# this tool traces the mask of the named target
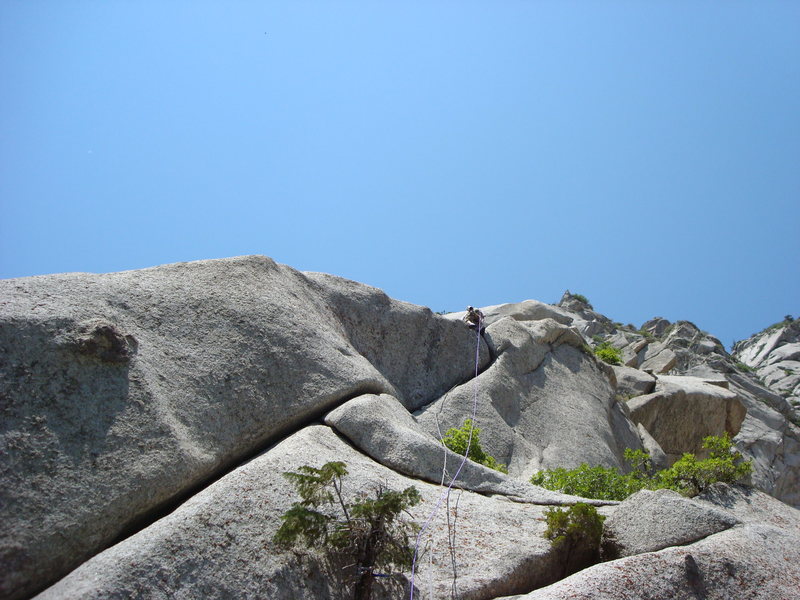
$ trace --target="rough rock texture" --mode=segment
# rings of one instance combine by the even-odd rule
[[[733,356],[742,363],[755,370],[757,374],[768,387],[786,398],[793,407],[795,416],[800,416],[800,320],[785,321],[777,326],[769,328],[747,340],[737,343],[733,350]]]
[[[631,399],[628,403],[631,419],[636,423],[641,423],[659,444],[672,462],[686,452],[702,454],[703,437],[727,432],[733,437],[738,433],[745,414],[744,406],[736,394],[719,386],[709,384],[698,378],[673,376],[662,376],[658,380],[655,392]]]
[[[747,413],[734,441],[738,450],[755,465],[751,478],[754,485],[795,506],[800,506],[800,406],[796,397],[787,394],[787,388],[771,389],[764,380],[749,372],[754,370],[741,360],[765,360],[763,375],[772,385],[790,384],[792,374],[782,369],[778,372],[770,361],[784,360],[787,370],[793,369],[790,362],[795,359],[792,346],[797,340],[795,331],[778,332],[781,327],[772,327],[748,340],[736,344],[733,355],[729,355],[718,340],[687,321],[672,323],[660,317],[650,320],[638,328],[616,324],[596,313],[567,293],[559,306],[573,316],[573,325],[585,334],[587,343],[595,344],[602,340],[621,350],[624,365],[640,370],[646,368],[660,376],[666,371],[671,374],[698,377],[706,382],[726,388],[737,395]],[[639,394],[619,371],[615,369],[618,376],[618,393],[622,398]],[[721,429],[707,434],[719,435],[723,433]],[[789,378],[780,377],[781,372]]]
[[[800,507],[800,430],[780,412],[771,406],[770,401],[783,401],[780,397],[752,381],[748,377],[732,372],[729,376],[731,383],[731,389],[735,391],[746,407],[747,413],[739,433],[734,440],[743,455],[752,461],[754,469],[750,479],[753,485],[796,507]]]
[[[489,306],[480,308],[484,315],[484,324],[487,326],[505,317],[510,317],[519,321],[534,321],[549,318],[565,325],[570,325],[575,318],[569,312],[558,307],[533,300],[526,300],[521,302]],[[447,318],[458,319],[463,319],[466,311],[447,314]]]
[[[474,381],[458,387],[416,414],[417,421],[434,437],[452,427],[460,427],[476,405],[483,449],[502,463],[507,463],[510,475],[525,479],[541,468],[574,467],[583,462],[624,467],[624,448],[642,448],[635,429],[615,400],[607,366],[600,366],[592,355],[585,353],[583,341],[573,330],[550,319],[528,322],[505,318],[488,326],[485,335],[496,361]]]
[[[593,566],[556,583],[527,594],[513,597],[519,600],[640,600],[644,598],[664,598],[721,600],[744,598],[762,600],[795,599],[800,585],[800,512],[754,490],[743,491],[727,486],[718,486],[702,500],[714,509],[729,513],[743,523],[690,544],[632,556]]]
[[[658,471],[668,468],[671,464],[670,460],[660,445],[652,436],[642,424],[638,422],[637,427],[637,431],[642,441],[643,448],[649,455],[654,469]]]
[[[394,397],[384,394],[359,396],[347,402],[327,415],[324,422],[332,427],[370,457],[400,473],[432,482],[448,484],[458,471],[458,487],[487,494],[500,494],[518,501],[540,504],[561,505],[582,501],[578,497],[559,494],[510,477],[500,472],[470,461],[463,461],[463,456],[446,449],[440,440],[426,432]],[[610,504],[603,501],[588,501],[596,505]]]
[[[171,265],[110,275],[67,274],[0,281],[0,435],[3,457],[0,474],[0,596],[19,597],[69,571],[116,538],[143,517],[257,451],[269,442],[355,395],[368,392],[393,394],[411,407],[430,400],[471,376],[475,361],[473,333],[462,324],[436,317],[427,309],[392,300],[374,288],[326,276],[306,275],[261,256]]]
[[[646,447],[658,463],[685,451],[697,451],[703,436],[737,431],[736,446],[754,461],[753,484],[788,502],[800,504],[800,433],[787,398],[738,366],[715,339],[687,322],[650,322],[642,331],[613,322],[568,292],[557,307],[533,301],[484,308],[486,331],[471,330],[454,315],[436,316],[428,309],[393,300],[375,288],[320,273],[301,273],[263,257],[240,257],[104,275],[71,274],[0,281],[0,598],[23,598],[55,582],[45,598],[340,598],[348,589],[321,561],[278,550],[271,541],[282,514],[297,497],[281,471],[338,459],[349,463],[348,498],[383,483],[397,490],[415,484],[425,500],[409,516],[424,527],[415,598],[451,596],[455,568],[458,597],[481,599],[528,592],[558,579],[565,557],[543,539],[545,506],[570,504],[578,499],[530,486],[529,475],[542,467],[574,467],[581,463],[623,467],[623,449]],[[787,565],[780,575],[797,585],[798,512],[757,491],[715,486],[690,506],[742,523],[679,548],[673,546],[597,566],[540,591],[546,597],[569,597],[570,590],[593,597],[736,597],[734,583],[749,597],[780,597],[788,587],[775,576],[774,564]],[[472,415],[474,408],[484,450],[509,466],[509,477],[468,462],[448,501],[437,484],[460,463],[439,444],[440,434]],[[631,508],[624,535],[646,549],[653,540],[652,525],[688,508],[685,499],[661,493],[639,505],[592,501],[606,517]],[[675,366],[653,368],[657,375],[611,367],[597,360],[589,347],[602,339],[621,349],[629,366],[643,368],[648,359],[675,357]],[[789,338],[772,349],[765,378],[775,384],[773,365],[797,360]],[[378,598],[403,597],[409,573],[381,577]],[[685,543],[708,533],[696,519],[686,518],[669,543]],[[457,532],[448,536],[447,515]]]
[[[651,393],[655,389],[656,383],[656,378],[652,375],[639,369],[623,366],[613,366],[614,371],[617,383],[617,393],[625,397],[632,397]]]
[[[589,339],[598,334],[613,333],[616,331],[616,327],[609,318],[603,315],[594,311],[592,306],[567,290],[563,295],[556,307],[566,310],[569,315],[573,317],[572,325],[580,334]]]
[[[472,377],[475,366],[476,344],[479,344],[479,368],[488,365],[489,357],[484,341],[461,323],[433,316],[429,309],[394,300],[378,289],[345,279],[322,273],[306,273],[305,277],[314,284],[312,288],[332,311],[351,346],[388,380],[396,389],[395,395],[408,410],[416,410],[447,391],[452,385]],[[465,352],[470,346],[473,351]]]
[[[656,317],[643,323],[640,329],[641,331],[645,331],[658,337],[662,336],[670,325],[670,322],[662,317]]]
[[[289,598],[300,600],[347,598],[343,584],[322,575],[328,573],[319,560],[299,560],[294,553],[275,547],[271,539],[280,524],[280,515],[299,499],[290,483],[280,474],[305,464],[319,466],[329,459],[345,461],[349,473],[344,480],[344,494],[349,499],[381,482],[396,491],[414,484],[424,500],[409,512],[420,524],[426,522],[442,496],[441,487],[406,478],[364,456],[323,426],[311,426],[298,432],[192,497],[174,512],[87,562],[36,598],[45,599],[172,598]],[[477,494],[455,491],[450,498],[451,517],[457,520],[458,589],[460,598],[487,599],[528,590],[555,580],[562,559],[543,536],[542,507],[489,498]],[[449,597],[452,580],[451,558],[447,548],[446,506],[443,502],[421,539],[422,551],[415,580],[419,598],[432,589],[436,598]],[[379,579],[376,598],[400,598],[408,594],[409,574]]]
[[[694,501],[681,495],[674,491],[662,489],[653,491],[643,490],[631,496],[621,503],[604,523],[604,534],[606,547],[613,546],[613,554],[622,557],[660,550],[668,547],[688,544],[731,527],[740,522],[733,515],[712,506]]]
[[[677,357],[673,351],[661,344],[657,343],[648,345],[641,367],[642,370],[660,374],[669,372],[674,368],[677,363]]]
[[[704,492],[694,498],[694,502],[699,502],[718,509],[723,510],[743,523],[760,523],[770,525],[784,530],[793,535],[800,536],[800,511],[754,488],[741,485],[730,485],[722,483],[717,483],[712,485]]]

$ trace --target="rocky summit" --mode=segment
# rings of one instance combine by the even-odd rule
[[[720,342],[691,323],[655,318],[638,327],[616,323],[595,311],[584,297],[567,292],[556,306],[533,300],[481,308],[484,320],[471,326],[458,313],[442,315],[389,297],[376,288],[326,274],[300,272],[260,255],[105,274],[70,273],[0,281],[0,599],[212,598],[329,599],[353,598],[353,581],[343,580],[321,549],[303,551],[278,544],[273,537],[298,499],[298,488],[282,474],[339,460],[348,467],[336,495],[344,508],[376,491],[416,488],[420,502],[407,507],[401,518],[415,525],[413,567],[357,575],[374,579],[372,598],[551,599],[582,598],[797,598],[800,587],[800,378],[800,325],[790,318],[726,351]],[[657,467],[667,468],[687,453],[704,456],[703,439],[727,434],[753,468],[747,482],[712,484],[691,498],[668,489],[644,489],[621,501],[582,498],[532,485],[531,476],[545,469],[596,466],[628,472],[625,449],[646,450]],[[546,538],[549,515],[585,501],[603,518],[603,553],[575,570],[571,545]],[[442,436],[471,418],[480,431],[480,444],[508,473],[462,458],[442,444]],[[620,359],[604,363],[594,351],[609,348]]]

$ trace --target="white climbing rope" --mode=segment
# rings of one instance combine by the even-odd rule
[[[481,332],[484,317],[479,313],[478,323],[476,325],[476,340],[475,365],[473,381],[473,399],[471,417],[471,423],[466,452],[449,484],[446,489],[442,491],[436,504],[418,533],[415,542],[410,583],[410,600],[414,600],[415,574],[420,541],[423,535],[430,526],[444,501],[447,500],[448,506],[450,493],[461,472],[468,458],[473,436],[478,400],[478,380]],[[454,572],[453,590],[456,584],[455,561],[452,544],[455,538],[455,533],[449,530],[448,537]],[[447,447],[444,446],[444,465],[441,485],[443,486],[446,479]],[[440,428],[439,430],[440,440],[444,444]],[[448,529],[450,524],[449,513],[448,515]]]

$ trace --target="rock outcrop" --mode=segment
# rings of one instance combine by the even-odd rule
[[[482,438],[497,460],[508,465],[509,474],[526,479],[541,468],[576,467],[582,462],[620,467],[624,466],[623,451],[627,448],[642,448],[639,436],[617,401],[609,377],[609,368],[598,363],[584,348],[585,342],[575,331],[550,319],[527,321],[505,318],[488,325],[485,335],[495,360],[476,380],[458,387],[415,414],[417,421],[432,435],[437,437],[451,427],[459,427],[476,410]]]
[[[185,598],[288,598],[306,600],[348,597],[341,594],[341,585],[322,562],[312,557],[301,560],[294,552],[277,549],[271,541],[283,514],[295,499],[294,490],[281,473],[306,464],[320,466],[327,458],[345,461],[349,472],[344,482],[344,492],[349,499],[379,483],[396,490],[415,484],[424,501],[410,512],[417,522],[424,523],[441,495],[441,487],[406,478],[362,455],[324,426],[306,427],[189,499],[175,511],[135,535],[99,554],[36,598],[43,600],[70,598],[93,599],[143,597],[170,597],[175,589]],[[542,506],[493,500],[476,493],[455,491],[450,504],[458,507],[458,589],[462,598],[492,598],[542,586],[558,578],[560,556],[543,537]],[[447,547],[447,527],[443,508],[425,537],[426,544],[415,580],[419,598],[433,589],[434,597],[449,597],[452,582],[451,557]],[[406,577],[379,578],[375,598],[398,598],[408,594]]]
[[[627,399],[631,408],[638,408],[645,400],[664,397],[658,394],[672,387],[673,393],[666,394],[680,403],[685,403],[687,396],[675,393],[674,385],[694,387],[698,378],[707,384],[723,388],[734,394],[745,410],[744,418],[739,427],[719,427],[720,420],[716,418],[716,425],[706,428],[718,436],[725,430],[732,434],[738,431],[734,440],[738,450],[755,465],[750,479],[755,486],[795,506],[800,506],[800,426],[800,415],[794,406],[792,393],[771,388],[759,376],[755,366],[749,366],[742,358],[767,362],[793,356],[791,344],[796,343],[799,326],[788,323],[772,328],[736,345],[732,354],[728,354],[718,339],[701,330],[689,321],[670,322],[658,316],[638,328],[616,324],[568,298],[571,307],[580,309],[574,320],[584,332],[593,332],[587,343],[607,342],[620,350],[625,365],[635,370],[629,371],[615,367],[618,383],[617,391],[621,399]],[[675,422],[659,420],[662,431],[670,431],[681,422],[680,411],[672,410],[671,414],[679,419]],[[646,392],[636,386],[645,386],[647,373],[663,383],[655,383],[654,391]],[[632,419],[641,427],[644,414],[654,415],[651,407]],[[675,459],[679,448],[688,446],[680,442],[671,453],[671,460]],[[659,443],[664,440],[662,434],[651,435]],[[695,424],[697,433],[705,427],[701,424]],[[719,396],[722,392],[711,390],[711,396]],[[664,402],[665,409],[672,406],[674,402]],[[771,352],[776,352],[773,359],[767,359]],[[699,397],[690,392],[688,397]],[[636,398],[650,393],[647,398]],[[564,298],[559,305],[564,308]]]
[[[708,383],[697,377],[662,376],[657,379],[655,392],[631,399],[628,403],[631,419],[645,428],[659,444],[666,454],[670,462],[674,462],[684,453],[702,454],[702,445],[704,437],[726,433],[732,437],[738,434],[746,413],[744,405],[736,394],[722,387]]]
[[[0,596],[20,598],[73,568],[167,506],[279,439],[357,394],[389,393],[411,408],[432,401],[448,389],[470,378],[475,368],[475,336],[461,324],[433,315],[428,309],[392,300],[375,288],[323,275],[303,274],[262,256],[212,261],[202,261],[106,275],[70,274],[0,281],[0,383],[2,387],[2,434],[4,458],[0,467],[0,535],[3,539]],[[481,364],[488,362],[488,352],[481,341]]]
[[[799,512],[757,490],[720,486],[691,501],[666,492],[642,492],[622,503],[577,498],[532,486],[528,478],[539,469],[590,464],[625,469],[624,449],[645,447],[658,465],[666,466],[683,451],[697,452],[703,436],[730,432],[742,452],[754,461],[753,485],[799,506],[800,442],[787,398],[738,366],[717,341],[687,322],[651,321],[638,330],[612,322],[579,297],[567,293],[557,307],[532,300],[483,308],[485,331],[470,330],[457,314],[438,316],[426,308],[392,300],[376,288],[324,274],[300,272],[259,256],[171,265],[108,275],[67,274],[0,281],[0,598],[129,598],[346,598],[349,583],[318,554],[299,555],[276,546],[271,539],[297,494],[282,472],[335,460],[346,462],[345,496],[351,500],[381,484],[396,490],[415,485],[423,499],[407,516],[422,527],[414,582],[416,598],[458,597],[484,600],[517,594],[527,598],[683,596],[740,587],[754,597],[780,597],[788,587],[766,565],[781,563],[785,582],[798,581]],[[547,509],[586,500],[607,517],[608,544],[623,557],[585,570],[559,582],[568,550],[543,538]],[[474,415],[485,451],[509,466],[507,475],[467,460],[449,494],[446,486],[463,461],[441,445],[442,433]],[[753,369],[794,361],[793,340],[785,336],[767,352],[752,352]],[[402,597],[410,592],[410,573],[381,573],[374,598]],[[621,349],[627,367],[610,367],[590,351],[601,340]]]
[[[737,343],[732,350],[733,357],[754,371],[767,387],[784,397],[793,408],[795,417],[800,415],[800,338],[800,320],[793,320],[789,317],[782,322],[763,331],[747,340]]]
[[[629,497],[617,507],[604,524],[605,551],[613,558],[658,551],[671,546],[682,546],[727,529],[739,523],[738,519],[726,511],[685,497],[670,489],[652,490],[643,490]]]
[[[742,523],[688,544],[634,555],[593,566],[551,585],[528,594],[513,596],[517,600],[563,600],[567,598],[585,600],[638,600],[644,598],[748,598],[768,600],[780,598],[795,598],[800,587],[800,571],[797,567],[800,556],[800,537],[798,512],[760,492],[725,486],[717,486],[700,500],[716,513],[727,513],[729,519],[738,519]]]

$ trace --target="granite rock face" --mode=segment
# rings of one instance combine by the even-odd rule
[[[394,397],[384,394],[359,396],[328,413],[324,421],[366,454],[378,462],[400,473],[431,482],[448,484],[458,473],[458,487],[486,494],[498,494],[523,502],[546,505],[562,505],[581,501],[578,497],[555,493],[508,476],[500,472],[471,461],[464,461],[462,456],[444,448],[441,440],[428,433]],[[588,501],[592,504],[603,505],[607,502]]]
[[[753,485],[799,505],[800,445],[788,398],[742,370],[714,339],[687,322],[652,321],[638,330],[612,322],[578,297],[567,293],[557,306],[531,301],[483,308],[485,331],[470,330],[457,314],[438,316],[426,308],[392,300],[378,289],[325,274],[300,272],[259,256],[171,265],[108,275],[68,274],[0,281],[0,598],[163,598],[346,598],[348,582],[319,555],[284,551],[271,542],[284,511],[299,497],[281,472],[335,460],[347,462],[346,497],[355,498],[382,484],[396,490],[415,485],[424,500],[405,516],[422,527],[414,598],[491,599],[515,594],[527,597],[718,597],[729,596],[744,577],[761,584],[741,587],[749,597],[780,597],[798,578],[798,511],[756,490],[718,485],[691,501],[667,492],[643,492],[621,504],[562,495],[529,484],[530,475],[538,469],[588,464],[624,468],[623,450],[644,447],[664,467],[682,451],[697,451],[704,435],[735,434],[738,448],[754,461]],[[624,558],[592,567],[560,582],[567,551],[544,540],[546,509],[584,500],[603,514]],[[449,494],[446,487],[463,461],[441,445],[441,434],[474,415],[484,450],[509,467],[508,476],[466,460]],[[410,592],[411,573],[387,573],[378,579],[375,598],[401,598]],[[622,350],[627,367],[612,367],[596,359],[591,348],[602,339]],[[796,360],[790,339],[771,349],[772,365]],[[648,359],[675,357],[658,368]],[[782,565],[782,580],[774,578],[774,564]]]
[[[735,345],[732,353],[735,358],[755,371],[767,387],[784,397],[793,408],[795,415],[800,415],[800,358],[800,321],[796,320],[789,321],[785,321]]]
[[[659,444],[672,463],[686,452],[702,455],[702,445],[704,437],[726,433],[733,437],[738,434],[746,413],[745,407],[736,394],[720,386],[712,385],[696,377],[664,376],[658,378],[654,393],[635,397],[628,402],[631,419],[637,423],[641,423]]]
[[[605,547],[615,557],[622,557],[660,550],[672,546],[682,546],[727,529],[739,523],[738,519],[729,513],[709,505],[705,505],[683,496],[671,490],[662,489],[653,491],[643,490],[629,497],[616,508],[613,514],[604,524]]]
[[[550,319],[526,322],[505,318],[488,325],[485,335],[495,359],[492,365],[471,382],[458,387],[415,414],[418,423],[434,437],[452,427],[458,427],[476,411],[476,420],[480,423],[482,444],[498,461],[507,465],[510,475],[526,479],[541,468],[576,467],[582,462],[622,467],[624,448],[641,448],[640,437],[616,400],[609,376],[610,368],[601,365],[584,350],[584,342],[575,331]]]
[[[174,512],[122,542],[102,552],[37,597],[42,600],[70,598],[93,599],[144,597],[153,598],[181,597],[186,598],[291,598],[295,600],[337,599],[353,596],[317,555],[302,557],[273,545],[272,538],[281,522],[280,517],[297,498],[295,490],[281,474],[304,465],[321,466],[327,459],[346,462],[348,473],[342,484],[347,501],[379,483],[398,491],[414,484],[424,501],[409,511],[418,523],[431,522],[420,537],[420,566],[415,575],[416,597],[425,597],[431,589],[436,597],[449,597],[452,581],[451,555],[448,549],[446,505],[432,513],[443,492],[439,486],[409,479],[363,456],[323,425],[304,428],[189,499]],[[454,490],[450,499],[451,519],[458,512],[456,558],[461,573],[457,582],[460,598],[492,598],[538,587],[556,580],[562,558],[542,535],[545,527],[541,519],[545,507],[493,499],[471,492]],[[409,595],[409,577],[378,578],[375,599],[401,598]]]
[[[696,501],[741,523],[688,544],[634,555],[593,566],[560,581],[527,594],[513,597],[517,600],[563,600],[567,599],[596,600],[639,600],[643,598],[706,598],[710,599],[749,598],[764,600],[795,598],[800,587],[800,543],[798,511],[756,490],[742,490],[736,487],[718,485]]]
[[[313,274],[306,275],[261,256],[171,265],[110,275],[69,274],[0,281],[0,371],[3,459],[0,465],[0,535],[3,542],[0,596],[20,597],[78,565],[150,514],[347,399],[363,393],[389,393],[411,406],[431,401],[447,389],[470,378],[475,367],[475,338],[465,326],[433,315],[428,309],[394,301],[373,287]],[[481,341],[482,363],[489,359]]]
[[[614,366],[613,369],[615,373],[617,384],[616,389],[618,393],[624,396],[633,397],[651,393],[656,388],[656,377],[644,371],[634,368],[623,366]]]
[[[772,365],[781,360],[791,361],[795,359],[793,344],[797,342],[798,321],[770,328],[748,340],[736,344],[732,354],[728,354],[718,339],[701,330],[689,321],[670,322],[658,316],[638,327],[611,322],[565,294],[559,306],[575,310],[573,324],[584,332],[594,332],[585,338],[588,345],[606,341],[621,351],[624,365],[635,371],[616,370],[618,382],[617,393],[634,408],[640,403],[636,397],[648,394],[651,400],[668,386],[656,384],[655,390],[648,392],[641,391],[632,383],[650,375],[666,383],[674,376],[696,377],[707,384],[721,387],[735,394],[746,413],[734,441],[738,450],[753,463],[752,484],[794,506],[800,506],[800,414],[797,401],[788,387],[777,389],[769,384],[790,383],[791,379],[774,379],[775,369]],[[706,427],[708,435],[720,435],[727,429],[731,434],[736,427],[721,427],[718,418],[714,427]],[[792,376],[790,365],[779,371],[788,376]],[[763,378],[759,377],[758,364],[764,364]],[[643,427],[641,420],[631,416],[638,426]],[[698,423],[694,428],[698,433],[704,427]],[[659,434],[651,436],[660,443]],[[675,459],[677,452],[672,452],[671,460]],[[648,435],[654,434],[645,426]],[[676,447],[687,447],[683,442]]]

